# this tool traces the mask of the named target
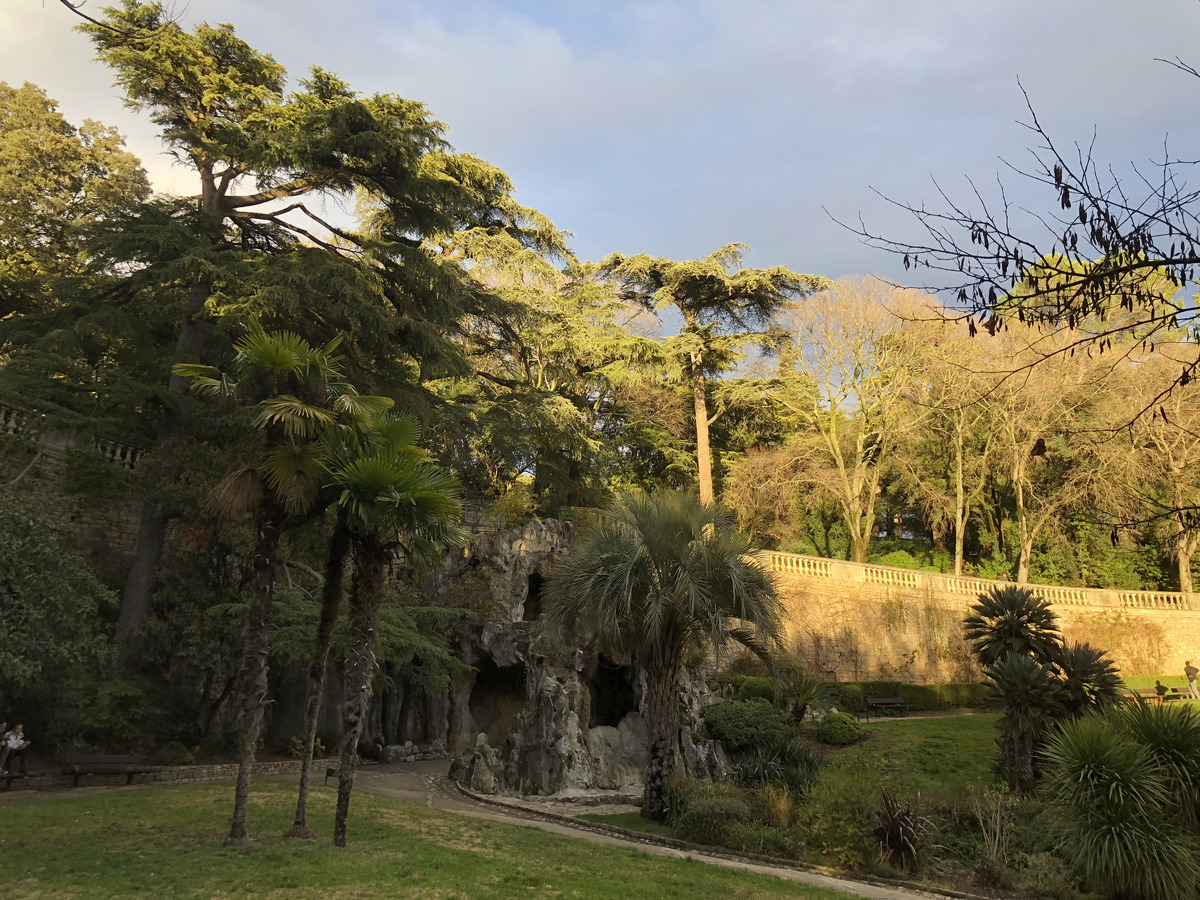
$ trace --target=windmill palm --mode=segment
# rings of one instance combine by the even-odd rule
[[[404,415],[358,422],[356,427],[332,430],[325,434],[323,453],[326,476],[321,502],[335,510],[335,519],[328,545],[317,632],[308,673],[305,706],[305,725],[297,806],[293,824],[286,837],[314,838],[316,833],[307,825],[307,807],[316,734],[325,685],[333,634],[339,616],[343,594],[346,564],[352,554],[349,507],[338,502],[342,491],[328,473],[348,466],[371,444],[388,444],[400,455],[417,464],[426,458],[425,452],[416,446],[420,431],[416,420]]]
[[[360,396],[341,376],[336,352],[340,337],[319,348],[290,331],[268,333],[255,321],[236,343],[233,375],[200,364],[177,364],[172,372],[187,379],[194,393],[238,402],[254,410],[255,441],[240,461],[233,465],[208,499],[212,508],[229,517],[254,514],[254,544],[242,660],[236,682],[241,705],[241,730],[234,814],[228,839],[233,844],[247,841],[246,818],[250,777],[267,698],[267,682],[277,547],[288,517],[308,510],[317,498],[320,481],[321,434],[392,406],[388,398]]]
[[[334,846],[345,846],[347,821],[357,765],[357,751],[367,714],[376,662],[374,654],[380,611],[384,599],[388,569],[399,558],[411,574],[437,564],[442,549],[460,541],[464,535],[455,525],[462,516],[457,483],[415,446],[416,430],[412,420],[385,417],[369,425],[360,441],[344,443],[328,462],[329,485],[337,492],[337,506],[344,511],[352,554],[352,580],[349,598],[349,635],[344,674],[346,697],[344,712],[346,732],[342,742],[334,834]]]
[[[620,497],[614,507],[577,546],[547,584],[544,614],[548,626],[567,638],[579,628],[630,656],[645,676],[647,693],[644,711],[650,730],[650,763],[645,778],[643,815],[661,818],[665,783],[678,767],[681,729],[679,695],[684,655],[688,648],[710,642],[719,648],[729,637],[760,646],[777,641],[780,630],[779,605],[770,576],[746,556],[749,546],[734,533],[728,516],[716,508],[702,505],[695,495],[666,492],[651,496],[633,493]]]
[[[1057,617],[1048,601],[1027,588],[1012,585],[992,588],[981,594],[963,623],[966,638],[979,662],[985,667],[997,664],[1008,655],[1014,653],[1032,656],[1040,662],[1048,662],[1061,639],[1057,623]]]

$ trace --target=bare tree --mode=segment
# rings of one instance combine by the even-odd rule
[[[831,500],[838,508],[849,533],[852,560],[864,562],[873,530],[884,476],[904,431],[919,424],[905,414],[904,394],[912,388],[918,369],[917,342],[900,340],[897,333],[906,320],[922,319],[927,299],[916,292],[896,289],[877,279],[845,279],[829,290],[790,307],[777,321],[788,340],[780,352],[780,370],[807,376],[816,387],[810,402],[792,409],[808,429],[791,444],[798,479],[811,493],[810,501]]]
[[[1045,353],[1106,352],[1123,340],[1125,348],[1200,338],[1199,310],[1183,290],[1195,282],[1200,261],[1200,190],[1188,186],[1184,178],[1198,160],[1181,159],[1164,150],[1163,158],[1144,170],[1133,165],[1125,177],[1094,159],[1094,142],[1063,150],[1051,139],[1026,96],[1034,142],[1030,167],[1008,166],[1013,174],[1041,186],[1048,198],[1046,212],[1026,212],[1011,201],[1001,181],[996,200],[989,200],[972,180],[962,202],[937,185],[941,203],[936,209],[883,198],[911,214],[918,224],[921,237],[903,241],[871,231],[861,220],[850,228],[868,244],[898,255],[927,288],[947,296],[973,333],[979,326],[993,333],[1013,322],[1069,332],[1069,338],[1041,348]],[[1172,381],[1130,416],[1153,409],[1174,384],[1186,385],[1196,374],[1199,358],[1179,366]],[[1196,70],[1178,60],[1170,63],[1190,75],[1200,77]]]

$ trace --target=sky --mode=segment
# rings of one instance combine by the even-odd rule
[[[1158,60],[1179,58],[1200,67],[1198,0],[855,0],[441,0],[191,0],[173,7],[182,24],[232,22],[246,41],[277,58],[296,79],[314,64],[335,71],[361,93],[389,92],[425,102],[459,151],[476,153],[510,173],[522,203],[537,208],[573,234],[572,247],[583,260],[618,251],[685,259],[705,256],[731,241],[751,246],[747,264],[831,276],[874,274],[904,280],[897,258],[866,245],[836,221],[864,221],[871,230],[900,239],[919,236],[911,219],[886,199],[938,207],[938,188],[967,203],[972,181],[993,198],[998,175],[1015,203],[1033,212],[1053,210],[1053,196],[1010,171],[1030,165],[1027,94],[1042,124],[1063,149],[1095,141],[1095,156],[1129,179],[1132,165],[1152,175],[1165,150],[1184,159],[1200,158],[1200,81]],[[108,69],[93,60],[89,41],[71,30],[76,18],[56,0],[0,0],[0,81],[37,83],[56,99],[69,122],[95,118],[122,130],[161,191],[196,193],[192,176],[165,156],[147,116],[124,109]],[[84,10],[94,13],[104,4],[90,0]]]

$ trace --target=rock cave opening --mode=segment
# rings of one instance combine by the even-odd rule
[[[534,621],[541,615],[541,594],[543,583],[543,578],[539,573],[535,572],[528,576],[527,592],[524,602],[522,620],[527,621]]]
[[[595,672],[588,681],[590,700],[590,713],[588,727],[607,726],[618,726],[624,717],[637,709],[636,696],[633,683],[633,675],[631,667],[618,665],[601,656],[597,661]]]
[[[526,699],[526,670],[523,664],[500,667],[488,656],[475,663],[477,674],[469,699],[469,710],[476,726],[476,731],[486,734],[490,745],[497,748],[502,745]]]

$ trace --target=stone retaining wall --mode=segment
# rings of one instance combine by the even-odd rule
[[[1012,583],[898,569],[766,551],[756,557],[774,576],[783,602],[788,643],[823,677],[840,680],[889,680],[923,683],[976,681],[981,676],[963,637],[961,621],[980,592]],[[1029,584],[1029,588],[1051,601],[1067,639],[1085,641],[1110,652],[1125,675],[1182,674],[1185,659],[1200,659],[1200,594],[1154,591],[1102,590]]]

